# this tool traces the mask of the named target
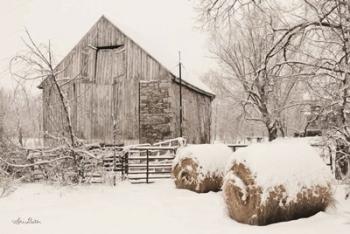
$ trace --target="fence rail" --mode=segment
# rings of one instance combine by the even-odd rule
[[[154,179],[166,178],[170,178],[171,174],[172,162],[175,157],[177,147],[138,147],[136,148],[132,148],[125,156],[125,161],[127,168],[126,174],[129,180],[134,181],[138,181],[143,180],[147,183],[149,183]]]
[[[233,151],[233,152],[237,151],[237,149],[246,147],[249,145],[237,144],[227,144],[227,146],[231,148]]]
[[[53,168],[57,168],[58,163],[67,168],[62,169],[76,174],[82,172],[83,182],[101,183],[106,182],[106,178],[112,177],[116,185],[116,178],[127,179],[134,182],[142,182],[149,183],[156,179],[171,178],[172,164],[178,148],[187,143],[180,138],[161,142],[153,145],[148,144],[136,145],[123,147],[119,145],[97,145],[85,146],[85,153],[92,156],[84,157],[82,161],[82,168],[77,172],[71,165],[73,159],[68,159],[50,164],[43,164],[31,166],[33,173],[34,181],[48,179]],[[43,156],[42,150],[28,150],[28,156],[19,158],[24,162],[14,161],[16,162],[9,161],[9,163],[18,164],[34,163],[50,159],[54,160],[59,155],[69,155],[70,149],[59,147],[51,150],[47,149],[45,155]],[[320,154],[328,166],[334,171],[336,167],[336,155],[331,153],[331,149],[322,144],[312,144],[312,146],[320,150]],[[241,148],[249,146],[241,144],[226,144],[234,152]],[[76,152],[81,154],[81,151]]]

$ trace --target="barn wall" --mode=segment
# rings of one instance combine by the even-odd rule
[[[124,90],[128,89],[126,79],[126,70],[122,71],[116,71],[102,68],[118,61],[113,60],[112,56],[103,50],[97,53],[93,47],[108,46],[125,44],[126,36],[122,33],[105,19],[101,18],[57,66],[55,71],[59,71],[57,77],[61,84],[66,83],[63,87],[65,95],[69,100],[70,110],[73,128],[77,136],[90,142],[97,141],[109,143],[119,143],[127,133],[123,123],[114,129],[113,124],[113,117],[112,109],[118,109],[118,117],[114,118],[123,120],[128,117],[123,102],[111,100],[117,100],[126,99]],[[61,136],[64,131],[63,124],[64,119],[60,118],[63,114],[57,95],[57,91],[50,95],[52,88],[51,82],[47,79],[43,84],[43,97],[44,103],[43,110],[44,114],[43,119],[43,126],[44,130],[51,134]],[[125,52],[120,55],[124,61],[126,69]],[[57,116],[57,120],[52,121],[53,116]],[[100,70],[95,70],[95,63]],[[113,139],[114,132],[117,139]]]
[[[73,128],[77,136],[90,142],[123,143],[127,144],[139,142],[139,84],[140,80],[149,81],[153,80],[164,81],[172,81],[173,75],[135,42],[124,35],[121,31],[105,18],[102,17],[88,32],[72,50],[59,64],[56,69],[60,73],[56,76],[64,86],[65,96],[70,100],[69,105]],[[184,96],[188,96],[187,110],[196,109],[196,116],[201,117],[201,124],[195,124],[199,121],[189,113],[185,120],[188,126],[186,132],[191,138],[191,142],[206,142],[209,134],[205,127],[209,121],[206,116],[210,111],[209,98],[199,95],[192,90],[185,88]],[[42,83],[43,91],[44,131],[57,135],[65,134],[65,126],[61,104],[57,104],[58,98],[50,91],[52,86],[49,81]],[[97,53],[93,47],[111,46],[114,45],[124,45],[115,50],[101,50]],[[176,87],[171,86],[170,95],[174,96]],[[176,100],[172,98],[173,108],[178,107]],[[178,124],[178,118],[174,118],[173,125]],[[195,133],[202,133],[198,138],[194,137]],[[173,115],[177,114],[178,110],[172,109]],[[174,132],[174,137],[180,136],[178,132]],[[201,107],[196,107],[197,102]],[[98,69],[95,70],[95,63]],[[189,130],[195,129],[195,132]]]
[[[139,81],[152,81],[163,80],[170,81],[172,76],[170,72],[168,71],[158,62],[136,43],[132,40],[126,40],[127,60],[127,75],[129,84],[128,89],[128,97],[125,101],[128,108],[126,110],[128,114],[129,118],[128,119],[129,125],[126,126],[131,138],[138,139],[139,135],[140,135],[138,126],[139,122],[139,109],[138,105],[139,101],[139,97],[138,93],[139,89]]]
[[[182,88],[183,119],[182,125],[183,135],[188,141],[190,143],[197,144],[210,143],[210,137],[211,115],[211,100],[208,96],[195,92],[183,85]],[[175,123],[174,122],[175,129],[175,135],[180,137],[180,100],[179,95],[180,89],[178,83],[172,82],[171,89],[171,93],[172,101],[174,108],[173,108],[175,119],[174,117]]]

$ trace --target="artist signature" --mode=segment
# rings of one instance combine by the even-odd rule
[[[17,225],[24,224],[41,224],[41,221],[35,218],[30,217],[24,218],[18,217],[17,219],[13,220],[12,219],[12,223]]]

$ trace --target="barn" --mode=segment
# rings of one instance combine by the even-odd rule
[[[125,144],[150,143],[182,136],[186,138],[189,143],[209,143],[210,139],[211,111],[211,102],[215,96],[210,90],[178,78],[103,15],[55,68],[57,78],[66,100],[74,133],[77,137],[88,142],[101,142],[109,144]],[[67,136],[67,123],[63,115],[63,108],[53,81],[48,77],[38,87],[42,89],[43,107],[43,128],[46,133],[45,144],[51,144],[53,137]]]

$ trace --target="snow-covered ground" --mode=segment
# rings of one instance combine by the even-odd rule
[[[260,227],[241,224],[230,219],[226,214],[221,192],[217,193],[210,192],[205,194],[199,194],[185,190],[176,189],[171,180],[163,180],[150,184],[131,184],[127,182],[122,182],[114,187],[106,185],[92,185],[68,187],[39,184],[28,184],[20,185],[15,192],[7,197],[0,199],[0,234],[7,234],[86,234],[108,234],[112,233],[135,234],[145,233],[160,234],[215,234],[274,233],[278,234],[299,233],[334,233],[341,234],[350,233],[350,200],[344,200],[344,187],[338,186],[336,192],[336,207],[309,218],[269,225]],[[13,221],[20,220],[25,221],[29,218],[39,221],[41,224],[14,224]]]

